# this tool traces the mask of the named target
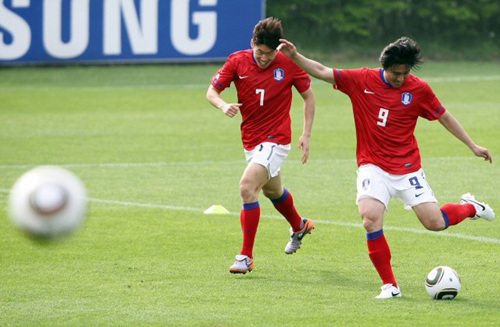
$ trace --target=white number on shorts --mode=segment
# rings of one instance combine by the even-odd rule
[[[264,106],[264,96],[265,90],[263,89],[256,89],[256,94],[259,94],[260,92],[260,106]]]
[[[389,111],[388,109],[380,108],[379,114],[378,118],[381,120],[377,122],[377,126],[378,125],[385,127],[386,125],[389,113]]]

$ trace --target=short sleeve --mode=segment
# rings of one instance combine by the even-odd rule
[[[333,69],[334,76],[335,80],[334,88],[346,94],[350,94],[355,88],[357,78],[362,78],[363,73],[366,72],[366,68],[360,68],[358,69]]]
[[[223,66],[219,70],[213,77],[211,81],[212,86],[216,88],[217,90],[221,91],[230,86],[231,82],[234,80],[235,72],[235,67],[234,56],[230,56]]]
[[[294,86],[300,94],[306,91],[310,88],[311,84],[311,79],[309,75],[304,71],[300,68],[299,69],[298,67],[296,76],[294,80]]]
[[[422,117],[429,120],[435,120],[440,118],[446,111],[446,110],[441,103],[430,87],[427,83],[425,83],[424,92],[425,92],[424,96],[424,100],[422,103],[420,115]]]

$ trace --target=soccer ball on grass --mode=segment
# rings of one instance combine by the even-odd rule
[[[458,294],[461,288],[461,282],[459,274],[455,270],[450,267],[446,266],[438,266],[430,271],[427,276],[425,286],[428,294],[433,298],[438,300],[445,299],[451,300],[455,298]]]
[[[16,226],[31,236],[42,238],[53,238],[69,234],[75,231],[81,226],[85,219],[87,208],[87,200],[85,187],[79,178],[71,172],[58,166],[40,166],[32,169],[22,175],[15,183],[11,190],[9,198],[9,214]]]

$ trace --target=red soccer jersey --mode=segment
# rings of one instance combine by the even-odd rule
[[[259,68],[253,57],[253,50],[243,50],[230,55],[224,66],[220,69],[212,79],[211,83],[217,90],[221,91],[230,86],[231,82],[234,82],[238,97],[238,103],[242,104],[240,110],[242,117],[241,129],[243,146],[246,150],[251,150],[260,143],[268,141],[280,144],[291,144],[291,120],[290,113],[292,98],[292,85],[301,93],[310,89],[310,77],[290,59],[279,51],[272,63],[265,69]]]
[[[357,138],[357,148],[356,152],[358,165],[373,164],[392,174],[405,174],[414,172],[421,168],[421,162],[420,153],[414,131],[419,116],[431,120],[439,119],[446,111],[427,83],[415,76],[410,74],[400,88],[394,88],[384,80],[383,69],[360,68],[349,70],[334,69],[336,88],[349,96],[352,102]]]

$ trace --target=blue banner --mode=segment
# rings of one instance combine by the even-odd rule
[[[231,52],[249,48],[254,26],[265,16],[265,0],[0,0],[0,65],[27,64],[50,64],[74,62],[82,63],[131,62],[195,62],[224,60]]]

